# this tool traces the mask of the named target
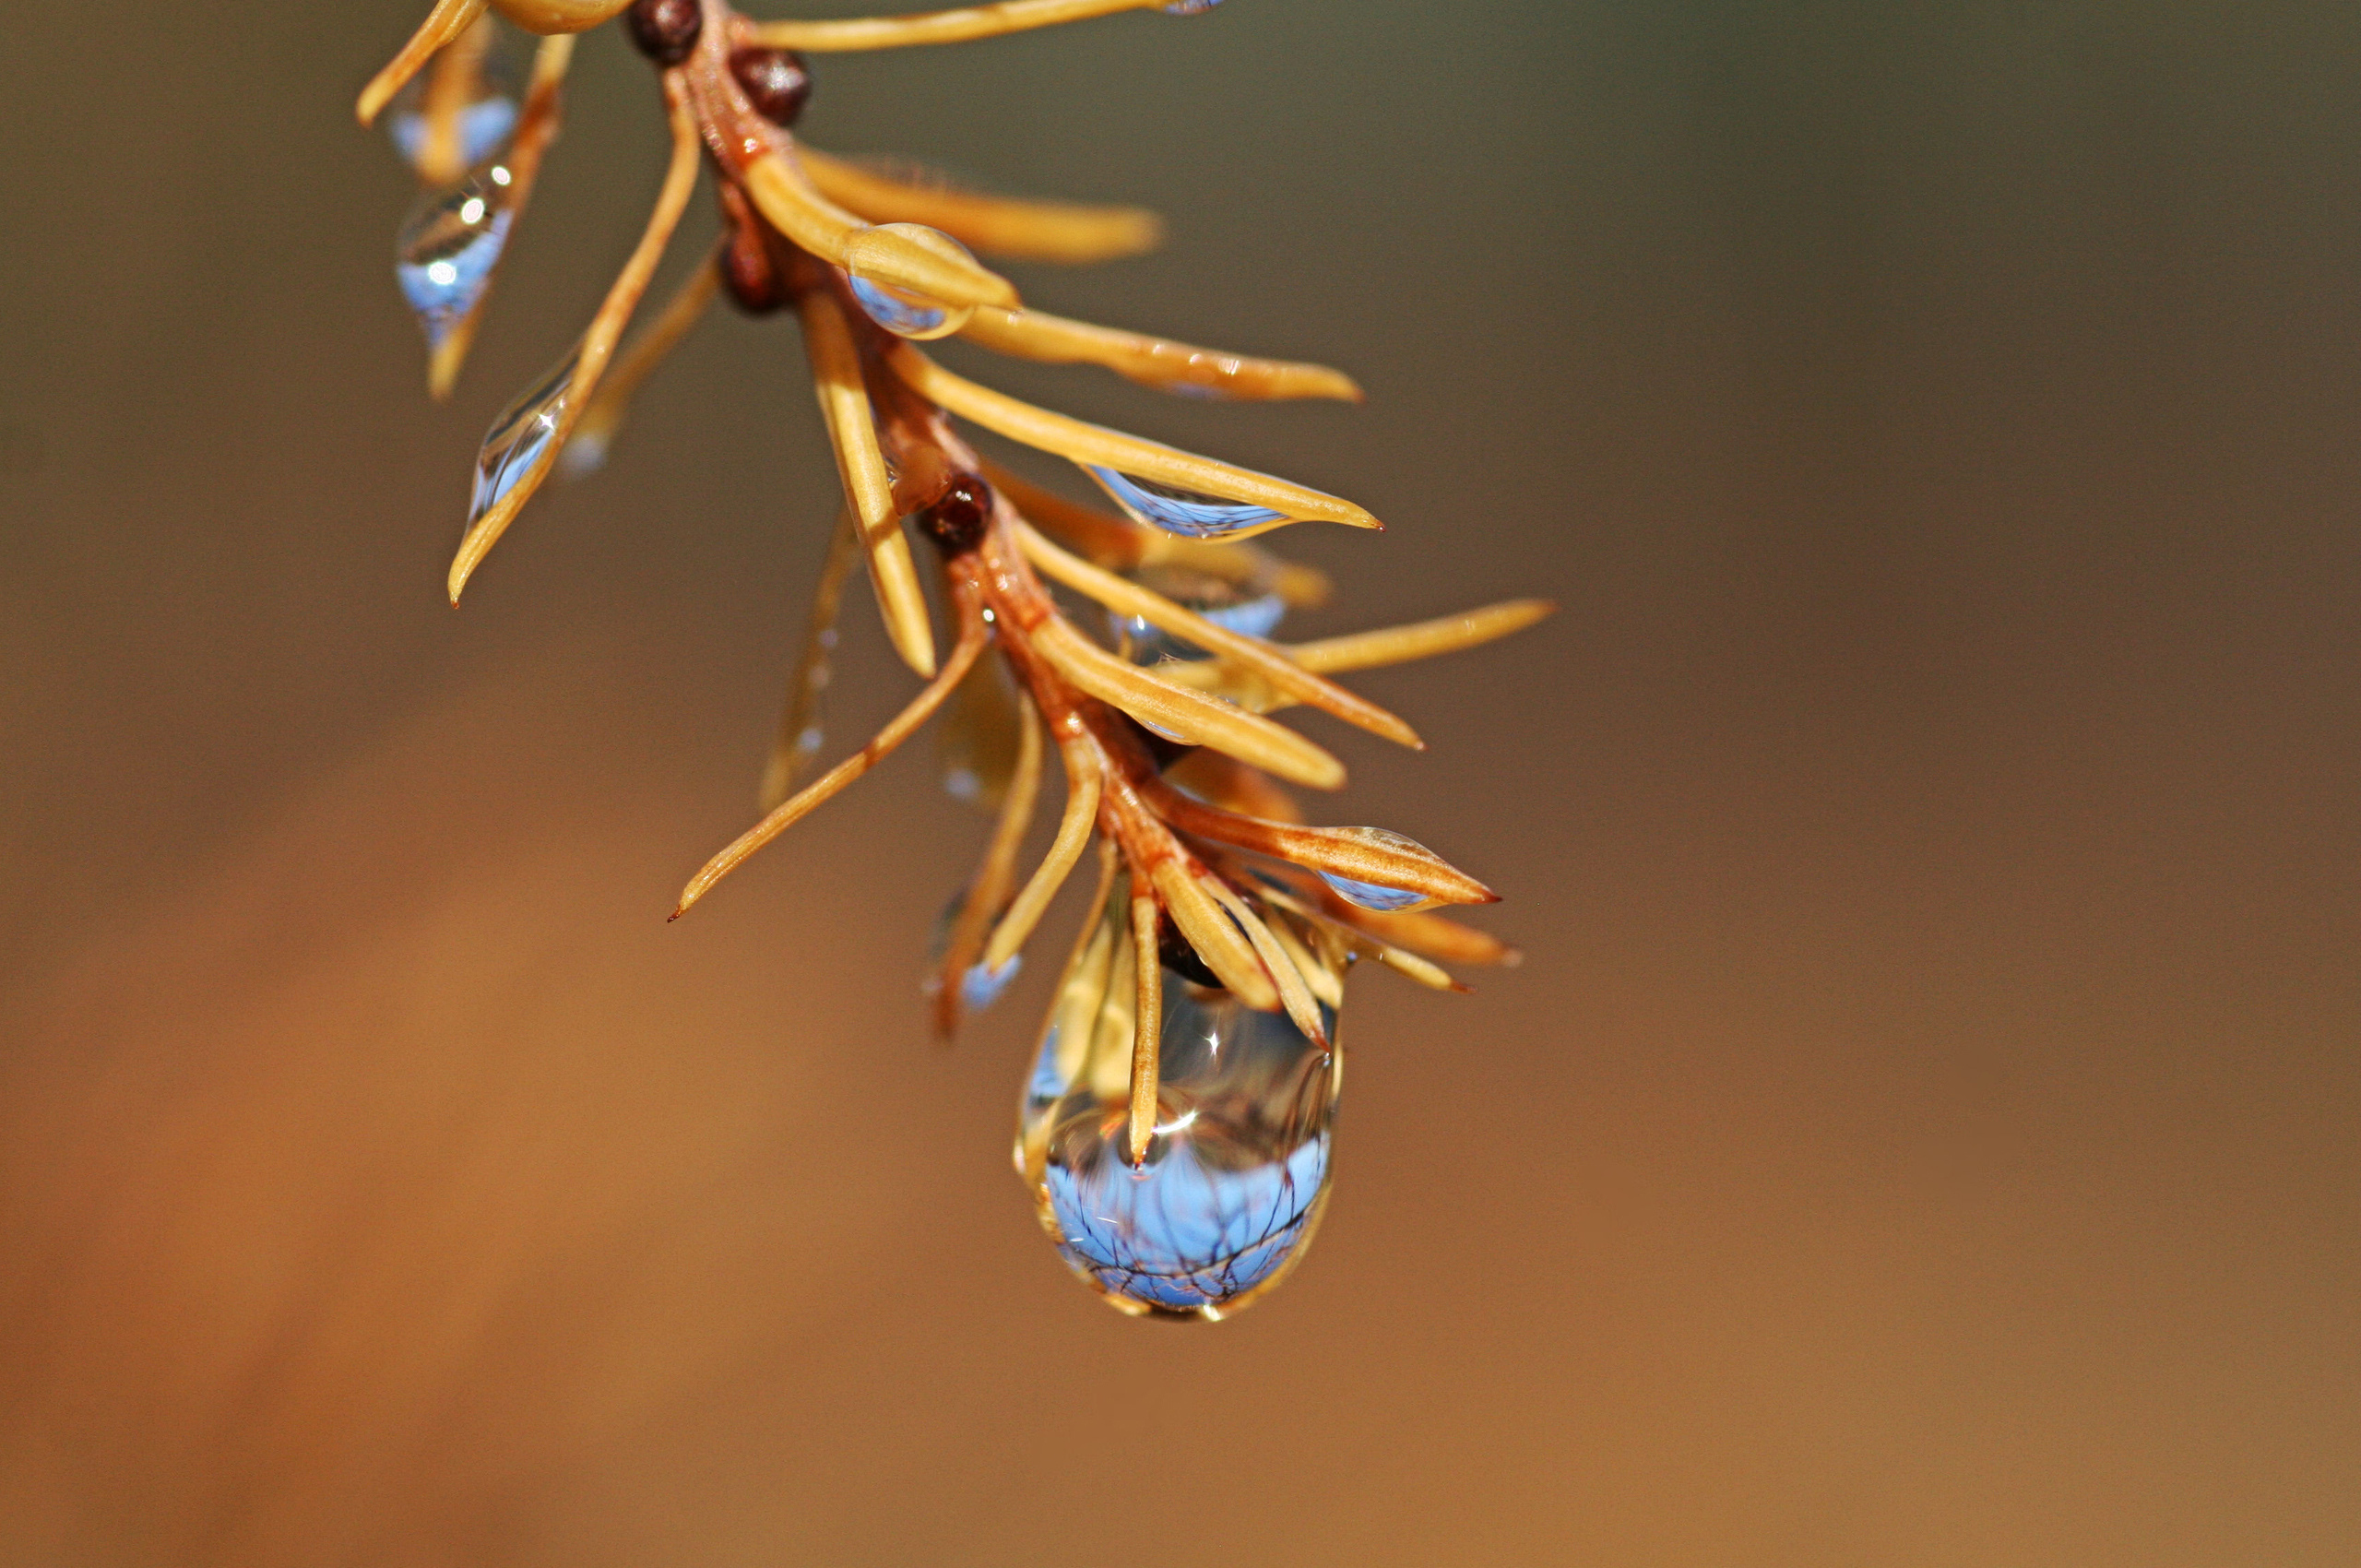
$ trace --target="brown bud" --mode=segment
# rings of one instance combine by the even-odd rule
[[[729,240],[720,255],[721,280],[733,302],[745,313],[755,315],[768,315],[788,303],[789,293],[765,240],[763,222],[741,187],[729,179],[721,179],[716,187]]]
[[[982,539],[991,515],[993,501],[991,490],[980,477],[972,473],[955,474],[948,489],[933,503],[919,514],[919,525],[944,555],[958,555],[974,549]]]
[[[742,229],[733,234],[721,260],[723,282],[733,302],[745,313],[755,315],[767,315],[784,306],[789,297],[764,243],[755,233]]]
[[[703,14],[699,0],[635,0],[625,17],[627,30],[635,46],[645,55],[663,67],[677,65],[691,53],[702,30]]]
[[[791,126],[802,113],[813,92],[813,80],[803,56],[791,50],[748,46],[732,52],[729,60],[730,71],[755,111],[768,120],[783,127]]]

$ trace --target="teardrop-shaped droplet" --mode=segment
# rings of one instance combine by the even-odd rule
[[[970,968],[963,978],[960,989],[962,1007],[970,1015],[981,1013],[994,1004],[1022,970],[1022,954],[1011,956],[996,971],[979,962]]]
[[[1327,885],[1342,897],[1361,908],[1381,911],[1400,911],[1434,901],[1428,896],[1418,892],[1354,880],[1323,871],[1318,873]]]
[[[1215,537],[1283,519],[1284,514],[1265,507],[1234,501],[1131,475],[1100,465],[1084,465],[1087,470],[1125,512],[1140,521],[1172,533],[1199,538]]]
[[[959,999],[962,1011],[971,1016],[990,1008],[1022,971],[1022,954],[1011,956],[996,971],[979,962],[972,964],[959,979]],[[929,946],[929,968],[921,986],[922,992],[931,1000],[941,984],[940,969],[967,904],[967,889],[955,894],[938,916]]]
[[[471,169],[507,145],[519,117],[519,99],[516,61],[501,29],[488,20],[478,24],[483,35],[464,37],[437,57],[431,66],[412,77],[389,105],[385,121],[389,137],[403,160],[424,174],[441,155],[443,169]],[[451,105],[451,145],[440,149],[429,147],[433,132],[429,112],[430,97],[455,87],[461,101]],[[460,79],[452,81],[445,73],[457,71]]]
[[[853,295],[871,319],[892,333],[918,341],[944,338],[964,328],[974,315],[973,306],[951,305],[889,283],[871,274],[863,264],[867,250],[857,236],[846,255],[845,274]],[[909,222],[881,225],[876,232],[894,234],[946,259],[974,263],[973,254],[955,238],[935,229]]]
[[[1021,1171],[1065,1261],[1113,1305],[1130,1313],[1221,1319],[1276,1283],[1311,1238],[1325,1199],[1342,1054],[1321,1050],[1282,1014],[1252,1011],[1226,992],[1200,987],[1167,968],[1162,969],[1161,1083],[1155,1135],[1139,1168],[1126,1158],[1133,981],[1129,938],[1105,924],[1069,974],[1024,1098],[1018,1149]],[[1323,1007],[1323,1020],[1334,1039],[1334,1011]],[[1093,980],[1100,987],[1098,1006],[1089,1006]]]
[[[397,246],[397,278],[432,347],[437,346],[482,298],[502,254],[514,214],[515,177],[507,165],[496,161],[478,168],[450,188],[426,198],[401,229]]]
[[[1165,14],[1182,17],[1201,15],[1210,11],[1220,4],[1222,0],[1169,0],[1159,8]]]
[[[496,505],[546,457],[564,420],[580,355],[578,345],[497,415],[480,450],[469,519],[470,526]]]
[[[1340,897],[1363,909],[1389,912],[1432,907],[1446,900],[1427,893],[1352,878],[1312,864],[1307,864]],[[1328,837],[1354,840],[1375,849],[1398,852],[1427,863],[1436,871],[1460,876],[1419,842],[1391,829],[1363,826],[1324,829]],[[1480,884],[1475,886],[1480,896]]]
[[[504,147],[516,125],[518,109],[514,98],[490,91],[458,109],[456,121],[457,161],[462,167],[473,167]],[[397,105],[388,121],[388,134],[400,156],[414,168],[420,167],[426,156],[429,127],[426,114],[414,108],[405,112]]]
[[[1202,574],[1169,568],[1147,567],[1133,574],[1133,580],[1226,629],[1249,636],[1266,637],[1278,626],[1287,607],[1275,592],[1249,596],[1231,583]],[[1150,665],[1169,659],[1193,660],[1210,657],[1203,648],[1162,629],[1142,617],[1108,612],[1111,631],[1134,662]]]
[[[942,778],[945,790],[955,798],[986,812],[998,812],[1015,769],[1021,744],[1021,714],[1017,692],[1001,659],[979,659],[955,691],[936,732]]]

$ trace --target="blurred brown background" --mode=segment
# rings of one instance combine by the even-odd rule
[[[930,926],[985,829],[940,793],[923,743],[823,813],[679,926],[661,920],[682,876],[743,825],[834,490],[792,327],[717,315],[644,398],[606,476],[537,502],[455,614],[439,596],[475,439],[576,328],[635,233],[662,157],[647,73],[610,30],[584,47],[572,113],[458,398],[433,409],[388,265],[407,175],[348,106],[420,4],[18,6],[0,77],[0,517],[12,586],[0,642],[0,1560],[11,1564],[872,1563],[2333,1564],[2358,1558],[2355,702],[2361,695],[2361,14],[2349,6],[1243,0],[1194,22],[1141,16],[967,49],[824,61],[810,137],[835,150],[903,150],[1008,189],[1154,202],[1174,219],[1166,253],[1085,276],[1019,275],[1044,306],[1355,370],[1367,408],[1190,406],[1086,372],[993,367],[1002,386],[1353,494],[1393,528],[1282,536],[1348,585],[1322,632],[1541,591],[1564,613],[1513,645],[1365,681],[1433,742],[1415,758],[1308,721],[1357,766],[1335,818],[1406,830],[1495,883],[1529,964],[1455,999],[1358,980],[1339,1194],[1310,1264],[1271,1301],[1214,1331],[1123,1322],[1066,1277],[1006,1169],[1015,1090],[1062,941],[951,1054],[927,1045],[913,984]],[[863,602],[848,641],[839,741],[906,695]]]

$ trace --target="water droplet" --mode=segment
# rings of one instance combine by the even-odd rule
[[[397,276],[401,289],[423,327],[431,346],[437,346],[481,299],[501,255],[513,217],[514,177],[506,166],[496,162],[479,168],[450,188],[425,198],[401,228],[397,245]]]
[[[866,313],[875,323],[900,336],[921,340],[948,335],[948,310],[939,305],[919,303],[917,296],[891,291],[861,278],[849,278],[850,290]]]
[[[993,1004],[1022,969],[1022,956],[1014,954],[995,971],[979,962],[970,968],[962,979],[961,998],[963,1008],[970,1015],[979,1013]]]
[[[1247,597],[1233,584],[1198,573],[1151,566],[1133,574],[1133,580],[1224,628],[1249,636],[1268,637],[1285,616],[1286,603],[1276,593]],[[1196,645],[1167,633],[1145,618],[1109,612],[1109,623],[1119,642],[1127,638],[1132,660],[1147,666],[1169,659],[1197,660],[1210,656]]]
[[[961,977],[958,989],[962,1009],[970,1016],[991,1008],[1022,970],[1022,954],[1013,955],[997,971],[979,962],[971,965]],[[942,981],[939,971],[956,926],[966,908],[967,893],[965,889],[954,895],[938,917],[929,947],[930,968],[921,984],[921,992],[931,999],[938,992]]]
[[[1350,879],[1323,871],[1317,873],[1328,885],[1342,897],[1361,908],[1382,911],[1399,911],[1432,902],[1427,895]]]
[[[974,307],[950,304],[883,281],[867,271],[862,234],[857,234],[848,249],[844,271],[854,297],[873,322],[896,335],[917,340],[931,340],[956,333],[971,320]],[[863,233],[891,234],[950,260],[974,264],[972,253],[952,236],[923,225],[892,222]]]
[[[469,519],[470,526],[509,493],[548,453],[566,415],[568,400],[581,351],[578,345],[496,416],[481,449]]]
[[[1265,507],[1238,502],[1127,474],[1099,465],[1083,465],[1126,513],[1142,522],[1173,533],[1198,538],[1215,537],[1283,519],[1283,514]]]
[[[943,786],[954,798],[988,812],[997,812],[1014,774],[1021,746],[1021,719],[1016,690],[1001,659],[979,659],[955,692],[935,731]]]
[[[1220,4],[1222,0],[1169,0],[1159,8],[1164,14],[1183,17],[1202,15],[1212,10]]]
[[[559,457],[559,477],[568,481],[575,481],[591,477],[602,469],[608,457],[611,443],[607,434],[578,429],[570,435]]]
[[[1104,923],[1068,977],[1024,1098],[1018,1149],[1021,1171],[1065,1261],[1112,1304],[1128,1313],[1222,1318],[1275,1284],[1308,1243],[1324,1202],[1342,1057],[1319,1049],[1281,1013],[1263,1014],[1163,968],[1162,1079],[1155,1136],[1139,1169],[1126,1159],[1133,988],[1130,943],[1115,923]],[[1125,899],[1119,890],[1109,914],[1118,921]],[[1323,1018],[1334,1036],[1334,1013],[1323,1008]]]
[[[519,117],[516,59],[498,34],[472,63],[467,101],[458,106],[456,120],[456,157],[450,167],[470,169],[506,146]],[[413,77],[393,101],[386,117],[386,131],[398,155],[414,169],[422,171],[428,159],[429,124],[425,111],[428,90],[437,73],[434,66]]]
[[[505,146],[515,128],[518,112],[516,102],[504,96],[486,96],[461,108],[457,121],[458,164],[472,167]],[[389,120],[388,133],[401,157],[414,168],[420,165],[426,152],[427,123],[423,113],[403,113],[397,110]]]

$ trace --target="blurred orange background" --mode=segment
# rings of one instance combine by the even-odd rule
[[[0,159],[0,519],[15,588],[0,628],[0,847],[14,909],[0,944],[0,1556],[26,1564],[897,1563],[2331,1564],[2361,1558],[2355,831],[2361,595],[2361,13],[2323,4],[2154,7],[1242,0],[1197,21],[1138,16],[970,48],[823,60],[808,135],[830,150],[908,152],[999,188],[1156,204],[1173,219],[1165,252],[1088,274],[1018,273],[1045,307],[1353,370],[1367,408],[1192,406],[1078,371],[945,357],[1025,396],[1352,494],[1392,527],[1280,535],[1346,587],[1316,634],[1540,592],[1563,612],[1512,644],[1359,682],[1427,734],[1415,757],[1307,719],[1356,768],[1331,817],[1410,832],[1508,895],[1485,919],[1529,954],[1459,999],[1358,976],[1337,1195],[1307,1265],[1236,1323],[1180,1331],[1119,1319],[1065,1274],[1006,1168],[1016,1092],[1065,930],[953,1051],[929,1045],[914,985],[931,927],[987,828],[941,792],[921,742],[668,927],[681,880],[744,825],[835,490],[792,327],[717,315],[645,396],[605,475],[536,501],[454,613],[439,592],[484,424],[574,334],[635,235],[663,156],[647,72],[611,29],[584,44],[569,118],[457,398],[436,409],[387,263],[409,179],[349,101],[415,18],[409,2],[219,8],[97,3],[12,17]],[[859,596],[836,702],[840,744],[908,695]]]

